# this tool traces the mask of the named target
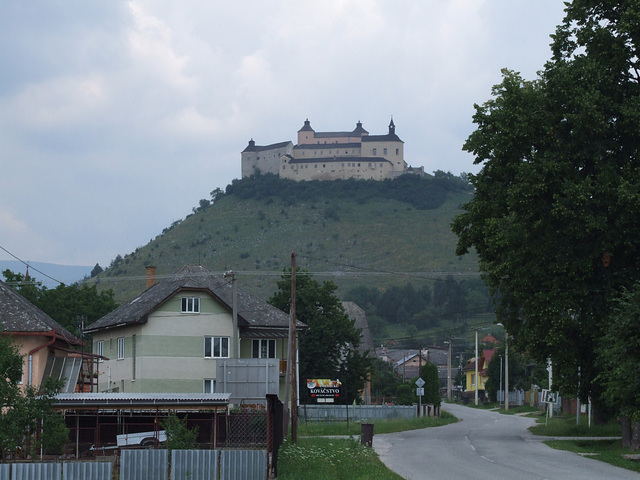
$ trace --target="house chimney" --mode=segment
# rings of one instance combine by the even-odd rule
[[[146,287],[147,289],[154,285],[156,282],[156,267],[154,266],[146,266]]]

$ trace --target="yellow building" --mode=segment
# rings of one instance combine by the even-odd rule
[[[485,385],[488,379],[488,365],[494,354],[495,350],[483,350],[481,355],[478,360],[478,372],[479,382],[476,382],[476,378],[475,374],[476,368],[476,359],[471,359],[464,368],[466,380],[466,391],[474,393],[477,387],[479,396],[484,395]]]

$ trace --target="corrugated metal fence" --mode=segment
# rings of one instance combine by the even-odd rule
[[[122,451],[120,467],[120,478],[128,480],[149,480],[151,479],[164,480],[168,479],[169,466],[168,461],[168,450],[164,449],[153,450],[151,449],[136,450],[124,449]]]
[[[112,480],[112,462],[66,462],[64,463],[24,463],[0,464],[0,480],[51,480],[55,479],[74,480]]]
[[[177,480],[267,480],[267,450],[226,450],[173,450],[171,458],[171,480]],[[113,477],[112,462],[64,462],[62,463],[24,463],[0,464],[0,480],[111,480]],[[168,480],[169,476],[168,450],[137,450],[123,450],[120,462],[120,480]]]
[[[298,409],[298,415],[299,419],[309,421],[341,421],[348,420],[358,421],[362,420],[371,421],[385,419],[393,419],[397,418],[408,419],[415,418],[417,414],[417,410],[415,406],[386,405],[301,405]]]

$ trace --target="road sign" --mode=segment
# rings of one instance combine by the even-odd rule
[[[415,383],[419,388],[425,387],[424,386],[426,382],[421,378],[418,378]]]
[[[416,395],[422,397],[420,396],[424,396],[424,388],[420,387],[416,388]]]

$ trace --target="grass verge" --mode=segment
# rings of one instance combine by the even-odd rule
[[[402,419],[380,420],[369,423],[374,423],[374,434],[392,433],[409,430],[440,426],[456,422],[458,418],[443,410],[441,418],[427,417],[422,417],[411,419]],[[346,422],[311,422],[298,424],[298,437],[311,436],[323,436],[336,435],[359,436],[361,432],[361,423],[354,421],[348,423]]]
[[[283,443],[278,458],[278,480],[305,480],[313,478],[315,480],[366,480],[372,479],[381,480],[401,480],[402,478],[387,468],[379,459],[372,448],[366,447],[353,439],[319,438],[307,438],[299,438],[297,444],[292,444],[288,439]]]
[[[538,421],[539,423],[530,429],[532,433],[537,435],[563,437],[616,437],[621,436],[621,428],[619,422],[613,421],[600,425],[592,423],[591,427],[588,426],[588,422],[582,418],[580,425],[576,425],[576,420],[574,416],[564,416],[547,419],[543,415]]]
[[[624,459],[622,455],[631,453],[629,449],[622,446],[621,440],[551,440],[543,442],[555,449],[565,450],[585,455],[590,458],[633,471],[640,472],[640,461]]]

